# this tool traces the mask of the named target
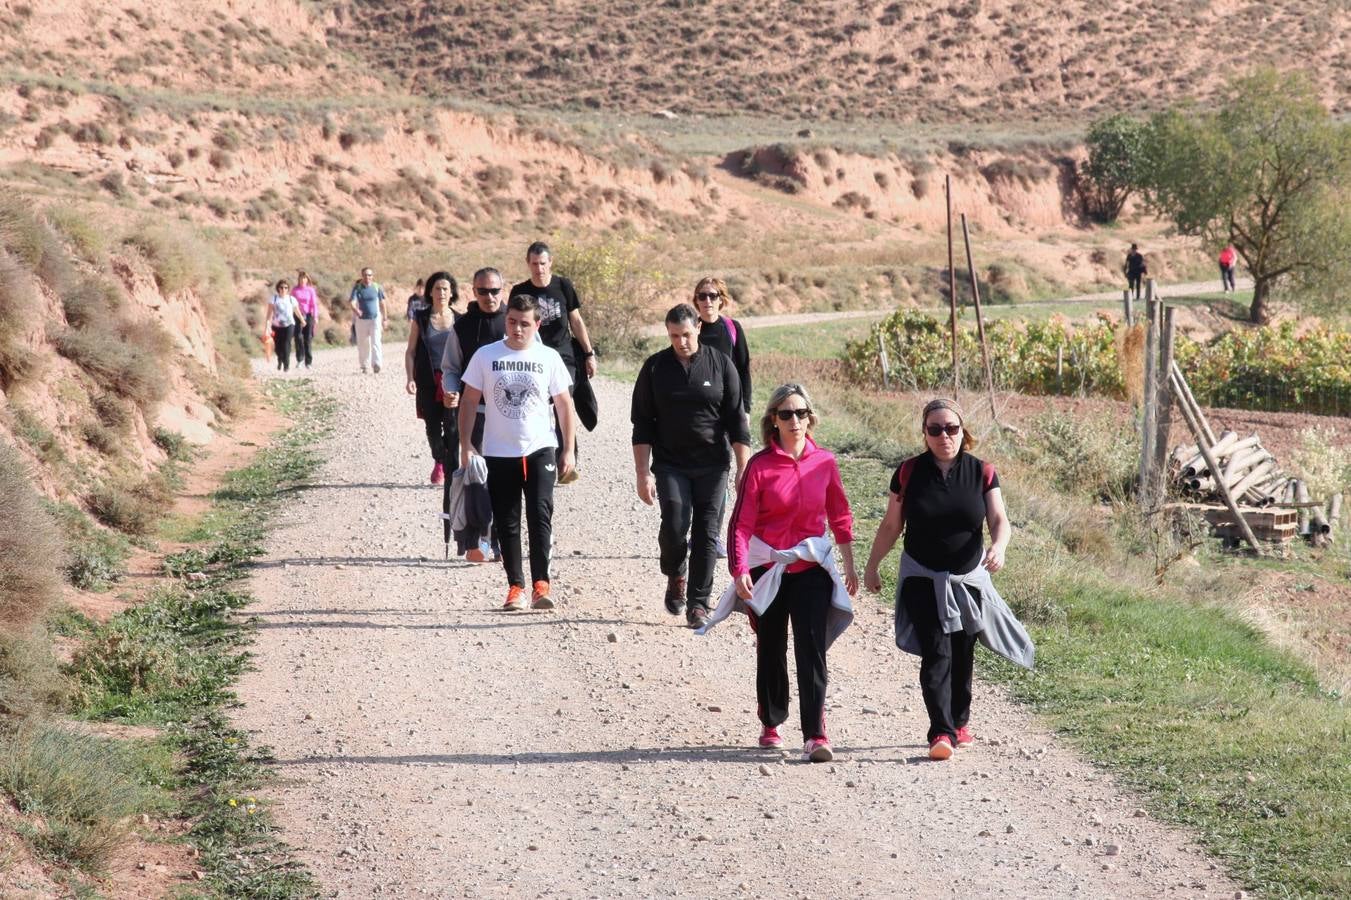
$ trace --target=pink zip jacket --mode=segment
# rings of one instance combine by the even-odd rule
[[[751,537],[756,536],[773,549],[792,548],[805,539],[823,535],[828,521],[836,544],[852,543],[852,515],[833,453],[819,448],[809,436],[801,457],[796,461],[774,442],[750,458],[729,525],[728,566],[733,579],[748,572],[748,548]],[[789,573],[803,571],[816,565],[809,561],[798,561],[786,568]]]

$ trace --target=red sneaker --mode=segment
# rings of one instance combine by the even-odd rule
[[[439,461],[435,463],[430,475],[430,483],[434,485],[440,485],[445,483],[444,464]]]
[[[550,583],[546,581],[534,581],[533,588],[531,606],[535,609],[553,609],[555,605],[553,600],[550,597]]]
[[[524,608],[524,589],[522,586],[510,585],[506,601],[502,608],[509,611],[520,610]]]
[[[947,760],[953,755],[954,749],[951,740],[947,734],[940,734],[930,742],[929,753],[930,759],[937,760]]]
[[[759,746],[763,748],[777,748],[782,747],[783,743],[782,739],[776,727],[764,726],[761,734],[759,738]]]
[[[834,755],[828,738],[824,735],[820,735],[807,741],[804,746],[804,755],[812,762],[828,762],[832,760]]]
[[[962,726],[956,730],[956,745],[959,747],[968,746],[974,743],[974,739],[967,726]]]

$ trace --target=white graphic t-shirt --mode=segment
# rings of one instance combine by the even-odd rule
[[[511,350],[504,340],[483,347],[476,351],[462,377],[463,383],[482,391],[486,410],[483,440],[484,456],[505,457],[527,456],[539,450],[557,446],[550,398],[567,391],[572,382],[558,352],[536,341],[523,351]]]

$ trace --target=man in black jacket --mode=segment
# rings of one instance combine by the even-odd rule
[[[462,388],[461,377],[474,353],[481,347],[503,340],[505,333],[506,299],[503,295],[504,280],[498,269],[487,267],[477,271],[473,277],[473,297],[464,315],[458,317],[453,327],[453,333],[446,343],[441,362],[444,403],[447,408],[457,408]],[[491,552],[493,559],[498,556],[496,533],[494,529],[480,537],[478,545],[465,554],[470,562],[487,562]],[[486,411],[480,402],[470,441],[477,452],[482,453],[482,438]]]
[[[673,616],[685,609],[690,627],[702,626],[708,615],[722,507],[729,471],[729,441],[736,460],[738,481],[750,454],[748,425],[741,409],[740,379],[731,361],[724,353],[699,348],[699,316],[689,304],[678,304],[667,313],[665,321],[671,347],[650,356],[639,370],[632,398],[633,450],[638,495],[647,505],[659,501],[661,516],[659,539],[661,572],[669,579],[664,603]]]

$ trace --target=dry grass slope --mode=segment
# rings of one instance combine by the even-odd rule
[[[1351,75],[1344,48],[1351,16],[1345,5],[1303,0],[1238,0],[1222,4],[1176,0],[1067,0],[1048,8],[1025,0],[958,0],[930,3],[823,0],[807,4],[785,0],[749,5],[728,0],[672,0],[638,5],[605,0],[580,5],[528,0],[511,4],[473,0],[453,4],[424,0],[337,0],[329,39],[353,51],[375,52],[417,92],[467,95],[518,108],[577,108],[619,113],[759,114],[787,119],[877,119],[926,122],[1077,119],[1109,110],[1150,107],[1185,96],[1207,97],[1232,70],[1263,63],[1304,66],[1316,73],[1327,101],[1345,110],[1351,97]]]

